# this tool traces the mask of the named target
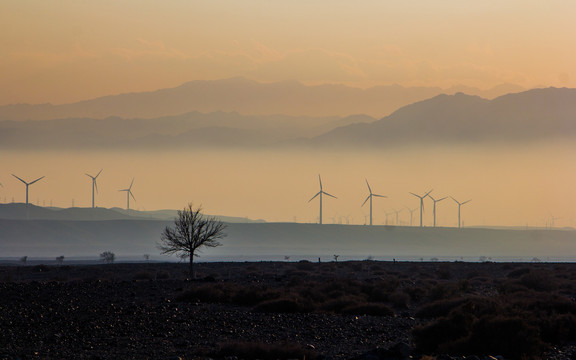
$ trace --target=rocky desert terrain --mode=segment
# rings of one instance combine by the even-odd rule
[[[576,359],[576,263],[546,263],[384,262],[366,260],[343,262],[257,262],[197,263],[195,277],[189,280],[186,263],[149,263],[80,265],[54,264],[0,265],[0,359],[306,359],[494,359]]]

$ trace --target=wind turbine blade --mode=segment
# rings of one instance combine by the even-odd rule
[[[444,197],[438,200],[435,201],[438,202],[439,202],[447,198],[448,197]]]
[[[133,178],[131,183],[128,189],[132,189],[130,188],[132,187],[134,182],[134,178]]]
[[[456,199],[451,196],[449,197],[458,204],[460,204]]]
[[[386,196],[376,194],[372,194],[372,196],[386,198],[388,197]]]
[[[432,188],[431,190],[426,193],[423,197],[424,198],[430,194],[433,190]]]
[[[85,174],[85,175],[93,179],[93,178],[90,174],[86,173]]]
[[[127,193],[135,200],[136,200],[132,192],[130,191]]]
[[[473,199],[469,199],[471,200],[468,200],[462,203],[462,205],[463,205],[471,201]]]
[[[363,207],[366,202],[370,199],[371,195],[369,195],[362,204],[361,207]]]
[[[412,192],[408,192],[411,194],[419,198],[422,198],[420,196]]]
[[[310,202],[319,195],[322,193],[320,192],[319,192],[313,196],[308,202]]]
[[[337,199],[338,198],[328,193],[324,192],[321,192],[326,195]]]
[[[46,176],[43,176],[29,183],[29,185],[33,184],[44,178]]]
[[[95,177],[93,180],[96,193],[98,193],[98,188],[97,183]]]
[[[322,183],[320,174],[317,176],[319,177],[320,191],[322,191]]]
[[[13,174],[12,173],[13,176],[25,184],[29,185],[27,183],[27,182],[17,176]]]
[[[369,193],[372,194],[372,191],[370,186],[367,180],[368,179],[365,179],[366,181],[367,186],[369,190]]]
[[[99,176],[103,169],[101,169],[95,177],[96,178]]]

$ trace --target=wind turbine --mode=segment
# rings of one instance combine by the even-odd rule
[[[428,196],[433,190],[430,190],[422,196],[416,194],[411,192],[409,193],[419,198],[420,200],[420,227],[424,226],[423,225],[423,213],[424,201],[423,203],[424,198]]]
[[[417,211],[417,208],[412,209],[408,208],[406,208],[410,213],[410,226],[414,225],[413,224],[413,214],[416,209]]]
[[[429,195],[433,202],[433,226],[436,227],[436,203],[441,201],[447,198],[448,197],[444,197],[439,199],[435,199],[431,196]]]
[[[461,203],[456,200],[455,198],[451,197],[458,205],[458,226],[460,229],[461,225],[461,220],[460,222],[461,216],[461,206],[471,201],[471,199],[470,199],[466,201]]]
[[[96,176],[89,175],[91,174],[86,173],[86,175],[92,179],[92,208],[95,208],[95,192],[98,192],[98,189],[96,180],[98,176],[99,176],[103,169],[102,168]]]
[[[372,201],[373,197],[380,197],[387,198],[387,196],[380,195],[372,193],[372,190],[366,178],[366,183],[368,187],[369,193],[368,197],[365,200],[362,205],[363,206],[369,199],[370,201],[370,225],[372,226],[373,223],[372,218],[372,210],[373,206],[372,205]]]
[[[37,182],[45,177],[46,176],[43,176],[31,182],[27,182],[22,179],[19,177],[13,174],[12,174],[13,176],[22,182],[26,185],[26,205],[28,205],[29,201],[28,202],[29,196],[29,186]]]
[[[394,211],[396,214],[396,224],[398,227],[399,223],[399,213],[404,209],[399,209],[401,210],[394,209]]]
[[[134,177],[130,185],[127,189],[122,189],[118,191],[125,191],[127,194],[127,211],[131,210],[130,209],[129,206],[130,198],[131,195],[134,200],[135,200],[135,198],[131,190],[132,187],[134,182]]]
[[[310,202],[315,198],[318,196],[319,196],[319,224],[322,224],[322,199],[323,195],[326,195],[337,199],[338,198],[334,196],[323,191],[323,188],[321,179],[320,175],[318,175],[319,179],[320,189],[320,191],[313,196],[309,201]]]

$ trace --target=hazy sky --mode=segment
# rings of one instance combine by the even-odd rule
[[[260,0],[108,0],[88,1],[66,0],[1,0],[0,13],[0,105],[15,103],[65,103],[111,94],[156,90],[194,80],[207,80],[241,76],[265,82],[295,80],[309,84],[340,83],[361,87],[392,84],[448,87],[459,84],[486,89],[504,83],[514,83],[528,88],[537,86],[576,87],[575,61],[576,57],[576,0],[497,0],[475,1],[449,0],[300,0],[282,1]],[[529,144],[516,149],[448,148],[379,153],[317,153],[313,154],[213,152],[138,154],[128,153],[1,153],[0,158],[5,172],[0,174],[0,201],[24,202],[24,186],[9,173],[15,173],[29,181],[45,174],[47,178],[31,187],[31,201],[40,205],[69,206],[90,206],[90,180],[84,173],[96,173],[103,167],[97,204],[104,207],[125,206],[125,194],[120,192],[135,176],[136,209],[181,208],[191,201],[203,204],[208,213],[264,219],[270,221],[317,221],[317,202],[306,203],[318,191],[317,174],[322,173],[327,191],[340,198],[325,201],[325,221],[364,223],[369,209],[359,207],[366,196],[365,178],[369,179],[375,192],[390,196],[375,203],[375,224],[385,223],[385,213],[419,205],[409,191],[421,193],[434,187],[436,196],[454,196],[460,200],[474,199],[462,215],[466,225],[543,225],[553,216],[558,216],[557,226],[575,226],[574,194],[576,151],[573,144],[553,144],[538,148]],[[439,225],[456,226],[457,209],[452,201],[439,204]],[[409,218],[405,209],[400,222],[406,224]],[[430,225],[430,202],[425,222]]]
[[[280,1],[258,0],[163,1],[149,0],[110,0],[88,1],[64,0],[2,0],[0,11],[0,104],[19,103],[64,103],[110,94],[150,90],[175,86],[187,81],[216,79],[239,76],[262,81],[297,80],[307,83],[342,83],[362,87],[383,84],[419,85],[447,87],[458,84],[487,88],[506,82],[526,86],[576,86],[574,63],[576,52],[576,2],[569,0],[504,0],[472,1],[450,0],[358,0],[304,0]]]

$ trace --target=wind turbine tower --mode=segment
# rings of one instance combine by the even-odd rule
[[[368,197],[365,200],[362,205],[363,206],[369,199],[370,201],[370,226],[374,225],[373,224],[373,215],[372,217],[373,211],[372,212],[373,206],[373,197],[381,197],[386,198],[387,196],[380,195],[372,193],[371,187],[370,186],[367,180],[366,179],[366,183],[368,187],[369,193]]]
[[[436,227],[436,203],[441,201],[447,198],[448,197],[444,197],[439,199],[435,199],[431,196],[429,195],[433,202],[433,226]]]
[[[422,196],[416,194],[411,192],[409,193],[419,198],[420,200],[420,227],[424,226],[423,225],[423,214],[424,202],[423,200],[434,190],[430,190]]]
[[[22,179],[19,177],[13,174],[12,175],[26,185],[26,205],[28,205],[29,201],[29,186],[37,182],[45,177],[46,176],[43,176],[31,182],[27,182]]]
[[[310,202],[315,198],[319,196],[319,224],[322,224],[322,205],[323,195],[326,195],[337,199],[337,197],[323,191],[323,188],[321,179],[320,175],[318,175],[319,179],[320,189],[320,191],[313,196],[309,201]]]
[[[461,225],[461,206],[471,201],[473,199],[470,199],[466,201],[461,203],[456,200],[455,198],[451,197],[458,205],[458,226],[460,229]]]
[[[127,189],[122,189],[118,191],[125,191],[127,194],[127,211],[129,211],[130,210],[129,205],[130,201],[130,197],[131,195],[133,199],[136,200],[131,190],[132,187],[134,182],[134,177],[130,185]]]
[[[95,192],[98,192],[97,182],[96,180],[98,176],[99,176],[103,169],[101,169],[96,176],[93,176],[87,173],[85,174],[92,179],[92,208],[95,208]]]
[[[394,209],[394,211],[396,215],[396,225],[399,226],[399,213],[402,212],[403,209],[397,210],[398,209]]]
[[[413,224],[413,215],[414,211],[418,210],[417,209],[417,208],[412,209],[408,208],[406,208],[410,213],[410,226],[414,225]]]

